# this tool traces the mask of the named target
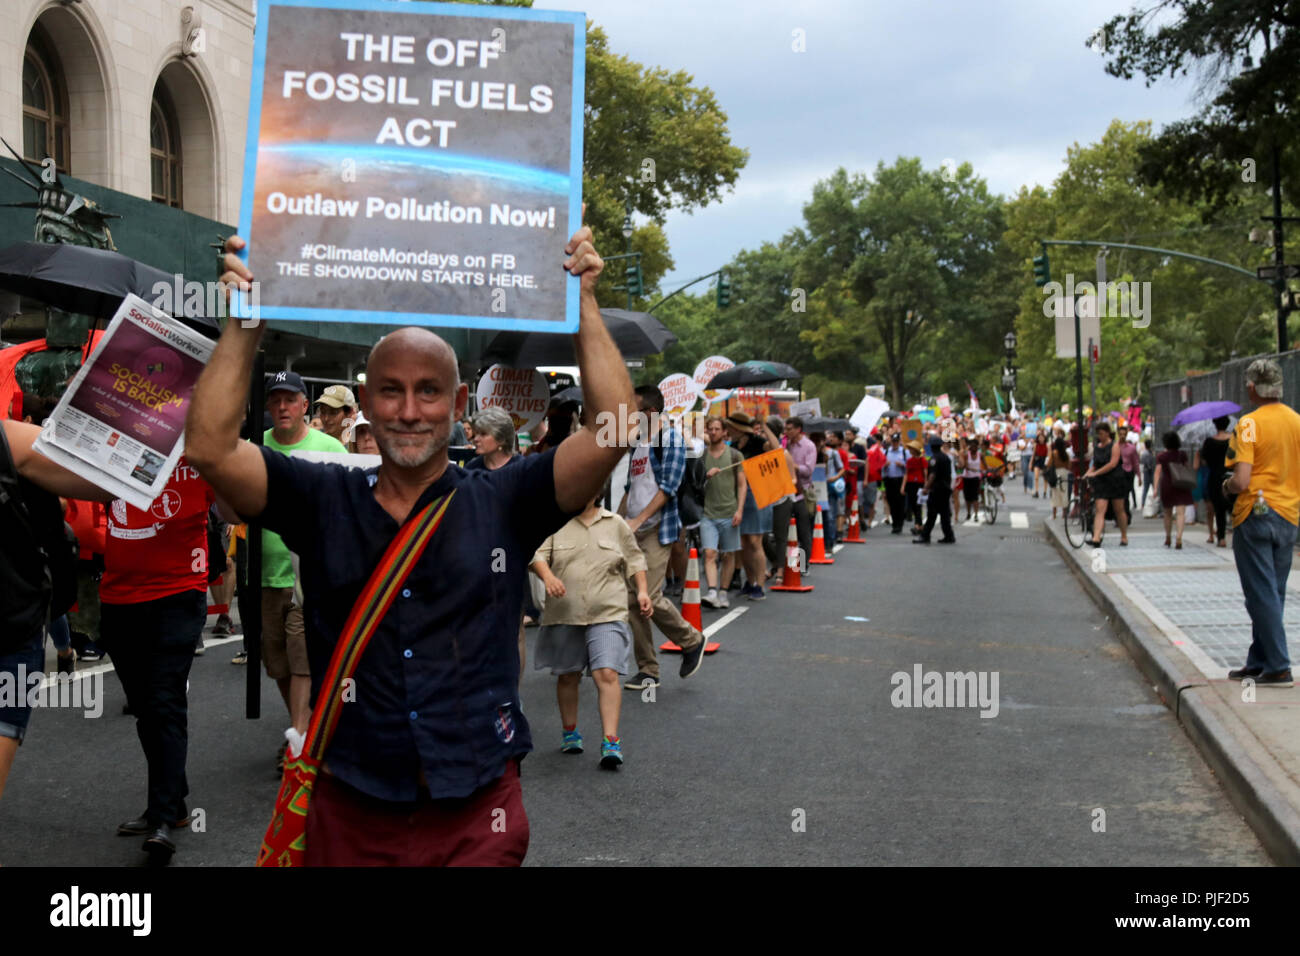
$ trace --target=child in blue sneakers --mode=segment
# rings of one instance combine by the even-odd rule
[[[635,586],[640,613],[648,618],[653,610],[647,589],[645,559],[624,519],[597,504],[598,496],[583,511],[541,544],[530,566],[545,585],[547,595],[534,656],[534,669],[549,667],[557,679],[557,701],[563,729],[562,753],[582,753],[583,745],[577,726],[580,679],[585,670],[596,684],[603,736],[600,767],[615,770],[624,762],[618,728],[621,706],[621,678],[627,673],[632,641],[628,620],[627,594],[629,586]]]

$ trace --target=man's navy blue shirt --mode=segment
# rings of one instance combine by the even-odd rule
[[[555,503],[553,451],[492,471],[464,471],[452,464],[421,496],[412,513],[451,489],[457,490],[442,522],[372,638],[355,673],[354,701],[346,703],[323,762],[338,779],[375,798],[392,801],[415,801],[421,769],[432,798],[462,797],[503,776],[508,761],[532,750],[529,727],[518,702],[518,631],[527,565],[538,546],[569,519]],[[362,588],[398,530],[398,523],[375,501],[371,482],[374,472],[300,460],[263,448],[268,477],[267,506],[261,520],[299,556],[314,703],[339,635]]]

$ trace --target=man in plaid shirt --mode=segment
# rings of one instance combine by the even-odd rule
[[[646,558],[646,585],[653,607],[652,619],[665,636],[683,648],[680,676],[686,679],[698,670],[703,659],[705,642],[702,634],[683,619],[678,608],[662,594],[671,547],[682,531],[676,497],[687,466],[685,448],[681,434],[662,418],[664,397],[654,385],[636,388],[637,412],[650,417],[652,433],[657,424],[660,429],[631,451],[627,491],[620,509]],[[650,623],[637,612],[629,614],[638,673],[623,686],[635,690],[659,685],[659,666]],[[629,609],[634,612],[638,610],[637,595],[629,588]]]

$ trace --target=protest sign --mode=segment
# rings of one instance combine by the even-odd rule
[[[583,14],[509,7],[430,3],[395,4],[378,0],[259,0],[240,219],[250,269],[259,280],[255,317],[565,332],[577,332],[579,280],[562,269],[564,244],[580,224],[585,25]],[[233,314],[252,316],[250,304],[237,296]]]
[[[826,466],[822,462],[814,465],[811,479],[812,495],[816,503],[825,511],[829,511],[829,491],[826,476]]]
[[[476,392],[477,406],[480,410],[492,407],[500,407],[509,414],[517,431],[526,431],[538,425],[544,417],[549,403],[549,390],[545,375],[536,369],[515,369],[499,364],[490,367],[479,381]]]
[[[915,419],[900,419],[895,424],[895,429],[900,435],[903,444],[914,443],[919,443],[923,441],[923,430],[922,423]]]
[[[664,414],[671,418],[683,415],[695,407],[698,397],[698,393],[694,379],[684,373],[676,373],[661,380],[657,386],[664,398]]]
[[[885,400],[866,394],[848,420],[860,432],[869,432],[877,423],[889,406]]]
[[[128,294],[93,351],[71,382],[33,445],[42,454],[143,511],[164,489],[183,452],[185,419],[195,383],[215,344],[140,298]]]
[[[813,398],[797,402],[792,402],[790,406],[790,416],[794,417],[809,418],[816,418],[822,416],[820,398]]]
[[[743,466],[750,490],[754,493],[756,508],[765,508],[784,496],[795,493],[795,484],[786,463],[784,449],[776,449],[745,460]]]
[[[944,393],[938,397],[936,401],[941,417],[946,418],[951,417],[951,408],[948,394]]]
[[[734,362],[723,356],[708,356],[696,366],[693,377],[699,393],[703,399],[706,408],[714,402],[724,401],[729,398],[734,389],[726,389],[709,390],[704,388],[711,379],[722,372],[734,367]]]

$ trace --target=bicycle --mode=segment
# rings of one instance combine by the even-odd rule
[[[982,517],[985,524],[991,525],[995,523],[997,515],[1000,497],[998,489],[1002,483],[1002,478],[986,472],[982,479],[981,486],[981,499]]]
[[[1095,507],[1091,480],[1076,476],[1074,483],[1074,489],[1067,503],[1064,514],[1066,537],[1072,547],[1078,549],[1087,541],[1091,540]]]

